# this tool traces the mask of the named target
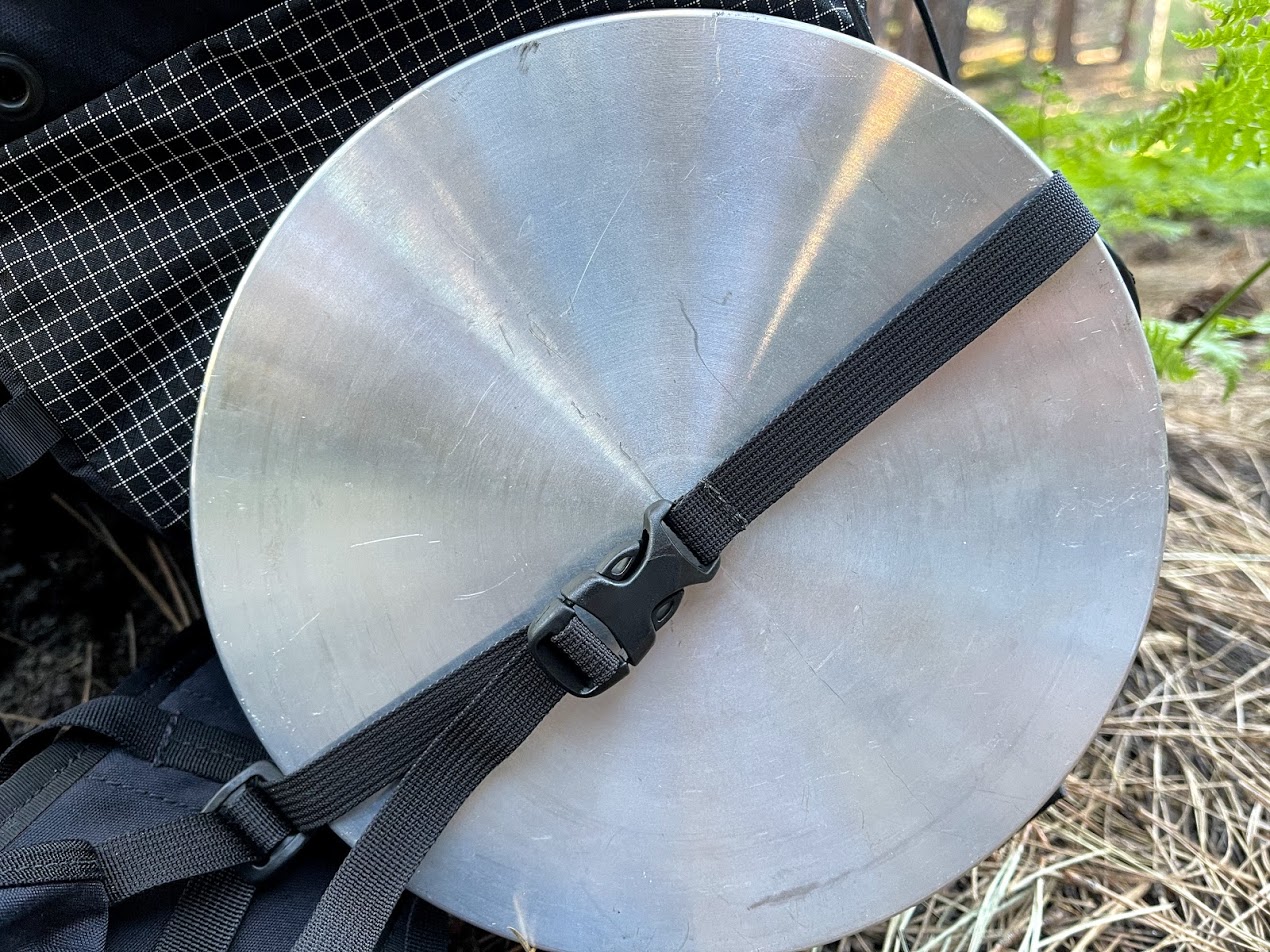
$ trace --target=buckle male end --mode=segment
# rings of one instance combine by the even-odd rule
[[[686,587],[710,581],[718,571],[719,560],[703,566],[664,521],[672,505],[668,500],[658,500],[645,510],[641,540],[609,555],[598,569],[578,575],[563,587],[561,596],[550,604],[528,629],[528,640],[534,657],[547,673],[569,693],[582,697],[598,695],[624,677],[652,648],[657,631],[670,620],[680,605]],[[575,617],[604,640],[620,662],[613,674],[600,683],[589,677],[553,640]]]

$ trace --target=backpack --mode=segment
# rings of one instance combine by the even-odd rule
[[[224,783],[265,758],[216,659],[205,623],[179,634],[112,694],[94,699],[29,732],[0,757],[0,851],[57,838],[95,843],[198,813]],[[348,850],[332,834],[315,837],[304,853],[270,876],[228,871],[160,887],[112,906],[100,883],[40,880],[41,870],[31,868],[31,884],[0,886],[0,949],[4,952],[105,952],[151,950],[158,952],[253,952],[288,947],[299,933]],[[448,946],[449,918],[422,900],[406,898],[379,948],[387,952],[443,952]]]

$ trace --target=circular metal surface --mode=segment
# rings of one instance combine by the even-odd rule
[[[888,54],[822,30],[760,16],[679,11],[605,17],[560,27],[468,60],[405,97],[362,130],[305,187],[262,246],[229,311],[207,379],[195,451],[193,505],[200,578],[220,652],[241,701],[272,756],[290,770],[488,637],[526,622],[565,580],[636,531],[646,503],[683,492],[825,369],[864,329],[1047,174],[1036,158],[971,101]],[[802,483],[731,546],[715,583],[693,592],[634,675],[598,700],[567,700],[473,796],[438,843],[412,887],[448,910],[506,936],[513,927],[548,950],[785,950],[832,938],[902,909],[966,869],[1024,822],[1061,780],[1103,718],[1135,650],[1157,574],[1165,507],[1164,439],[1152,368],[1124,287],[1101,246],[1094,242],[1021,306]],[[368,822],[365,809],[340,824],[350,838]]]

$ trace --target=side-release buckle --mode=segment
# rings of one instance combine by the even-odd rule
[[[719,560],[703,566],[664,521],[672,503],[661,499],[646,508],[641,540],[609,555],[597,570],[580,574],[563,587],[562,594],[528,627],[528,641],[537,661],[556,682],[575,696],[588,697],[602,692],[627,674],[630,666],[642,660],[654,643],[656,632],[676,613],[686,587],[711,580],[718,570]],[[605,642],[621,662],[612,676],[597,684],[552,640],[576,617]]]

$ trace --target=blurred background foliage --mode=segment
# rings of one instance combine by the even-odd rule
[[[1270,0],[931,0],[951,62],[958,64],[958,84],[1001,118],[1054,168],[1060,169],[1103,222],[1105,237],[1124,254],[1139,277],[1147,338],[1160,376],[1182,382],[1202,371],[1220,373],[1228,396],[1247,373],[1270,371],[1270,321],[1262,288],[1270,257]],[[895,51],[930,66],[924,36],[907,0],[874,0],[875,32]]]

